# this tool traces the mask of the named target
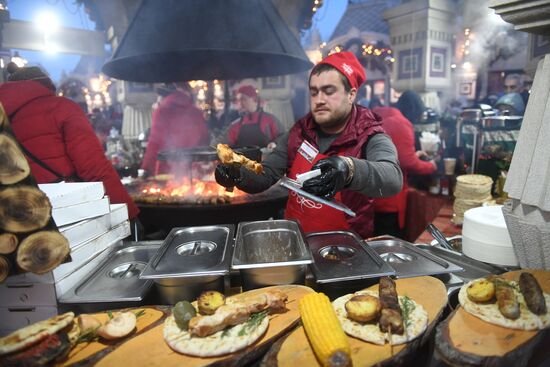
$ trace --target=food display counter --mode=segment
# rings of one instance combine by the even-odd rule
[[[518,270],[501,274],[504,269],[464,258],[462,254],[427,245],[415,245],[404,240],[386,237],[363,240],[350,231],[303,233],[294,221],[268,220],[230,225],[217,225],[174,228],[165,241],[119,244],[79,283],[60,299],[67,313],[37,326],[31,326],[0,340],[0,362],[4,365],[81,365],[112,366],[121,364],[171,366],[305,366],[330,365],[331,358],[342,357],[355,366],[388,365],[442,366],[463,364],[505,366],[510,364],[528,366],[547,334],[542,330],[550,325],[548,307],[536,315],[529,310],[525,299],[540,303],[521,282],[524,273],[531,273],[550,303],[550,272],[539,270]],[[502,285],[518,299],[521,317],[516,320],[504,319],[498,305]],[[481,302],[469,300],[468,287],[481,279],[495,285],[495,295]],[[214,287],[208,283],[211,276],[219,278]],[[546,352],[540,357],[543,362],[550,354]],[[212,293],[222,301],[216,305]],[[374,305],[374,311],[368,311],[368,305]]]

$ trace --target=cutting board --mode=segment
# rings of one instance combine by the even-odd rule
[[[428,313],[429,318],[427,330],[422,336],[406,344],[394,346],[386,345],[382,346],[373,344],[348,336],[352,352],[352,361],[354,366],[369,366],[383,363],[387,363],[391,365],[410,364],[410,359],[414,354],[429,338],[432,330],[442,314],[447,304],[447,295],[445,285],[435,277],[420,277],[395,280],[398,294],[402,296],[406,295],[422,305]],[[311,348],[303,327],[299,327],[286,338],[273,346],[263,360],[264,366],[320,366]],[[366,289],[378,291],[378,285],[376,284]]]
[[[436,334],[436,349],[439,357],[450,364],[478,366],[525,366],[534,352],[535,347],[547,336],[549,332],[539,331],[526,331],[511,329],[488,323],[468,313],[459,306],[446,320],[437,327]],[[530,272],[535,276],[545,293],[550,293],[550,271],[538,270],[522,270],[505,273],[501,276],[509,280],[518,280],[521,272]],[[546,358],[550,358],[550,353],[547,348],[539,348],[539,352],[546,355]]]
[[[270,289],[284,291],[288,296],[287,309],[285,313],[270,315],[270,322],[266,334],[254,344],[238,352],[218,357],[206,358],[192,357],[174,352],[163,340],[163,323],[165,318],[171,314],[171,307],[150,307],[138,308],[132,311],[144,310],[145,314],[138,318],[137,330],[130,336],[114,343],[103,342],[82,343],[76,346],[70,353],[67,360],[60,365],[67,366],[78,364],[91,365],[108,367],[117,366],[153,366],[165,367],[176,366],[180,367],[207,366],[240,366],[258,358],[267,350],[272,343],[298,323],[299,319],[298,300],[305,295],[313,291],[310,287],[296,285],[284,285],[258,289],[232,296],[237,298],[261,292]],[[94,315],[102,321],[106,321],[109,316],[105,313]]]

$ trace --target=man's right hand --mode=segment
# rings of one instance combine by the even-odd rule
[[[230,164],[217,164],[215,171],[215,176],[216,182],[222,186],[229,188],[236,186],[241,180],[240,165]]]

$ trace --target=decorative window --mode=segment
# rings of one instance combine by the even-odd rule
[[[445,48],[431,47],[430,58],[431,59],[430,66],[430,77],[439,77],[446,78],[447,59],[446,61],[447,51]]]
[[[415,49],[404,50],[400,51],[398,58],[399,66],[398,79],[418,78],[422,77],[422,48],[413,48]]]

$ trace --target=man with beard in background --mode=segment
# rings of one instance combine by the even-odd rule
[[[365,71],[355,56],[348,51],[330,55],[315,66],[310,74],[309,85],[311,112],[296,122],[291,129],[276,140],[277,147],[262,163],[265,172],[258,175],[242,167],[226,164],[219,164],[216,169],[216,181],[224,187],[236,187],[249,193],[261,192],[273,185],[285,174],[294,179],[298,174],[317,169],[321,169],[321,175],[304,182],[303,189],[317,196],[342,202],[356,213],[356,217],[347,216],[343,212],[307,199],[291,191],[284,216],[299,222],[305,232],[353,229],[365,238],[373,234],[373,198],[392,196],[401,190],[402,176],[397,157],[396,148],[381,126],[381,119],[367,108],[355,104],[358,89],[366,78]]]

